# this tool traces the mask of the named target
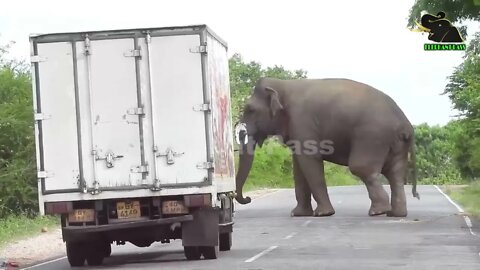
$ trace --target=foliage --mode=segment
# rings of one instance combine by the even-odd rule
[[[33,125],[33,117],[31,87],[31,82],[27,67],[24,63],[6,59],[9,45],[5,46],[0,46],[0,218],[12,213],[21,213],[32,214],[35,212],[37,204],[35,170],[35,155]]]
[[[455,158],[463,176],[471,178],[480,176],[480,32],[478,32],[469,44],[464,56],[464,62],[456,68],[451,76],[443,94],[448,95],[455,109],[459,111],[461,119],[458,121],[457,128],[462,130],[455,139],[455,145],[457,150],[455,153]]]
[[[426,11],[431,14],[435,15],[439,12],[442,11],[446,13],[446,17],[453,23],[457,22],[461,23],[467,20],[479,20],[480,8],[480,4],[474,3],[478,0],[458,0],[454,1],[450,0],[416,0],[410,10],[408,18],[408,27],[414,27],[416,21],[420,21],[422,11]],[[462,33],[463,36],[466,37],[466,26],[465,25],[461,26],[457,26]]]
[[[480,180],[472,183],[468,186],[458,189],[454,189],[447,187],[447,192],[453,199],[461,204],[465,208],[466,212],[480,219]]]
[[[12,240],[14,240],[34,235],[40,232],[42,228],[52,228],[56,226],[60,223],[58,217],[46,216],[38,216],[33,218],[28,216],[22,215],[11,215],[5,218],[0,219],[0,249],[7,244]]]
[[[416,159],[417,173],[417,177],[422,180],[422,184],[442,184],[446,182],[451,183],[457,183],[461,182],[460,173],[453,158],[455,151],[454,143],[452,143],[457,133],[455,122],[452,122],[445,126],[430,126],[425,123],[415,126]]]
[[[272,67],[263,68],[260,63],[253,61],[245,62],[240,54],[234,54],[229,60],[230,78],[233,118],[235,124],[238,120],[240,112],[245,100],[251,93],[253,87],[260,77],[272,77],[284,79],[290,79],[307,78],[307,72],[303,70],[297,70],[291,71],[286,69],[280,65],[276,65]]]
[[[452,103],[454,108],[460,112],[459,119],[449,124],[450,129],[455,129],[450,137],[453,148],[450,152],[462,177],[470,179],[475,178],[480,176],[480,66],[480,32],[476,32],[468,44],[464,57],[464,62],[455,68],[443,93],[448,96]],[[453,23],[458,22],[460,25],[468,20],[480,21],[480,3],[476,0],[461,1],[441,0],[416,0],[409,13],[408,22],[408,26],[414,26],[414,22],[419,20],[421,11],[425,10],[430,13],[436,14],[440,11],[447,12],[447,18]],[[462,31],[465,37],[466,26],[462,26]]]

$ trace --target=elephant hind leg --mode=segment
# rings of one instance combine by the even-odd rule
[[[293,170],[295,186],[295,194],[297,202],[297,206],[291,211],[291,216],[313,216],[313,210],[311,202],[311,198],[312,194],[310,188],[304,175],[300,168],[297,160],[294,154],[293,156],[292,154]]]
[[[387,165],[384,169],[384,174],[388,180],[390,185],[391,191],[391,200],[392,210],[386,214],[389,216],[398,217],[407,217],[407,209],[405,192],[404,187],[406,176],[407,171],[408,159],[407,153],[399,153],[391,157]]]
[[[352,149],[348,165],[351,172],[363,181],[367,189],[369,197],[371,201],[371,206],[368,212],[369,216],[375,216],[385,214],[391,210],[391,206],[389,201],[389,197],[382,185],[379,178],[380,178],[382,168],[389,149],[378,145],[371,145],[367,143],[362,143]]]

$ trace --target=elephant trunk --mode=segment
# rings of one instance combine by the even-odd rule
[[[251,198],[249,197],[243,198],[243,187],[245,183],[252,166],[254,158],[254,152],[256,144],[255,140],[248,140],[248,143],[241,145],[241,151],[239,157],[239,166],[238,171],[236,177],[236,200],[241,204],[247,204],[251,202]]]

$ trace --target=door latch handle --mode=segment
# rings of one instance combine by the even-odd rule
[[[108,152],[105,156],[106,157],[99,157],[97,154],[96,159],[97,160],[105,160],[107,168],[113,168],[114,166],[114,161],[117,159],[123,158],[125,156],[121,155],[116,155],[112,152]]]
[[[182,155],[186,153],[185,152],[181,152],[181,153],[173,151],[171,148],[167,148],[165,152],[163,153],[159,153],[155,155],[158,157],[165,156],[168,164],[170,165],[175,163],[174,157],[177,157]]]

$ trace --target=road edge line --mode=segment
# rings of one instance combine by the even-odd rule
[[[465,223],[467,226],[471,235],[475,236],[479,236],[473,231],[473,225],[471,220],[466,214],[462,207],[460,206],[456,203],[445,193],[436,185],[433,186],[450,202],[450,203],[456,207],[460,214],[463,214],[463,216]]]
[[[270,246],[270,247],[265,250],[264,250],[256,255],[246,260],[245,259],[245,263],[249,263],[254,261],[270,252],[279,247],[277,246]]]
[[[20,268],[22,267],[18,268],[24,270],[31,269],[45,265],[51,263],[62,260],[68,258],[65,256],[58,258],[47,261],[33,265],[29,266],[25,268]]]

